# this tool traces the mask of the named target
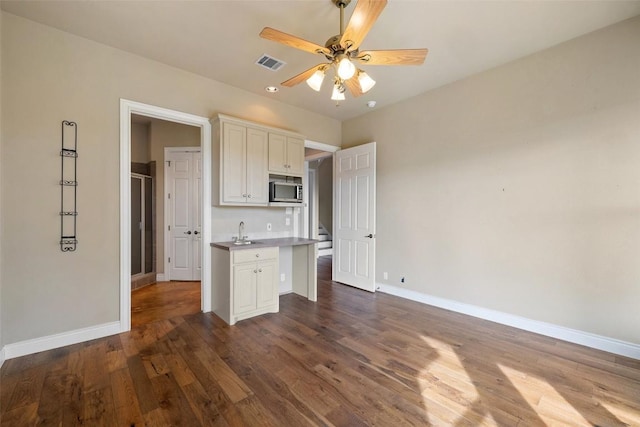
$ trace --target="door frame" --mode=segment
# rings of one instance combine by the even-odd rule
[[[168,261],[168,256],[171,252],[171,244],[170,233],[168,232],[168,228],[171,223],[170,218],[171,213],[169,200],[167,196],[169,192],[169,187],[167,168],[167,160],[168,154],[176,152],[197,152],[201,153],[201,157],[202,159],[202,147],[188,147],[164,147],[163,161],[164,165],[164,246],[164,275],[165,281],[171,281],[170,264]],[[201,159],[201,162],[205,161]]]
[[[120,332],[125,332],[131,330],[131,270],[130,235],[131,231],[130,204],[131,191],[129,178],[131,171],[131,115],[135,114],[183,124],[195,126],[200,128],[202,164],[202,245],[201,249],[202,263],[201,298],[201,307],[203,312],[211,312],[211,188],[212,165],[211,152],[212,148],[211,139],[211,126],[209,118],[120,98],[120,105]]]

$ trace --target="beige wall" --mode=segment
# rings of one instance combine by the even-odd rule
[[[131,122],[131,163],[148,163],[150,160],[150,154],[149,137],[150,131],[148,123],[135,123]]]
[[[0,242],[4,240],[3,224],[2,217],[2,139],[2,104],[0,101]],[[4,344],[3,343],[3,330],[2,326],[4,322],[2,320],[3,316],[2,309],[2,257],[2,245],[0,244],[0,353],[2,353]],[[2,81],[2,21],[0,18],[0,82]],[[2,99],[2,86],[0,83],[0,100]],[[2,363],[0,359],[0,365]]]
[[[339,145],[341,132],[340,123],[335,120],[244,91],[2,12],[2,164],[2,245],[0,281],[2,285],[2,339],[5,344],[117,321],[119,314],[119,101],[123,98],[208,117],[220,112],[300,132],[310,139]],[[78,178],[78,251],[71,254],[59,251],[59,123],[66,119],[78,122],[79,141]]]
[[[333,165],[332,158],[328,157],[321,161],[317,169],[318,191],[318,216],[320,224],[324,225],[328,232],[333,236]]]
[[[406,288],[419,292],[640,344],[640,261],[640,29],[640,16],[525,58],[342,124],[344,147],[377,140],[377,281],[383,283],[382,272],[389,272],[388,284],[400,286],[400,276],[406,276]]]

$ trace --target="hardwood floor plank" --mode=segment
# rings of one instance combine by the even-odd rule
[[[331,261],[320,257],[317,304],[291,293],[280,297],[280,313],[258,316],[230,326],[213,314],[200,312],[199,284],[186,288],[169,284],[135,292],[140,301],[134,328],[127,333],[5,361],[0,371],[0,426],[64,425],[187,426],[369,426],[524,426],[597,426],[640,425],[640,362],[381,293],[373,294],[330,281]]]
[[[130,375],[129,369],[127,367],[113,372],[110,375],[114,405],[117,417],[117,424],[124,426],[140,426],[144,425],[144,418],[140,409],[140,403],[137,397],[133,380]]]

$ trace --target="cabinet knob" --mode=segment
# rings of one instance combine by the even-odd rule
[[[242,194],[242,197],[247,197],[247,194]]]
[[[194,230],[194,234],[197,235],[200,233],[196,230],[195,232]]]
[[[252,197],[251,194],[248,194],[247,197],[250,198]]]
[[[258,268],[258,272],[262,272],[262,271],[261,267],[259,270]]]
[[[191,231],[188,231],[184,232],[184,234],[191,235],[192,234]]]
[[[256,273],[257,273],[257,270],[254,269],[253,272]]]
[[[258,259],[260,255],[258,253],[255,255]]]

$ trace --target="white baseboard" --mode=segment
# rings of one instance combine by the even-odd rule
[[[3,346],[0,350],[0,367],[2,366],[5,360],[5,349]]]
[[[494,310],[433,296],[410,290],[389,285],[377,283],[375,288],[381,292],[415,301],[494,322],[570,342],[640,360],[640,345],[565,327],[522,317]]]
[[[33,339],[23,341],[11,344],[7,344],[3,349],[3,356],[9,359],[78,343],[117,334],[121,332],[121,325],[119,321],[99,325]]]
[[[167,281],[164,273],[158,273],[156,276],[156,281],[160,282]]]

